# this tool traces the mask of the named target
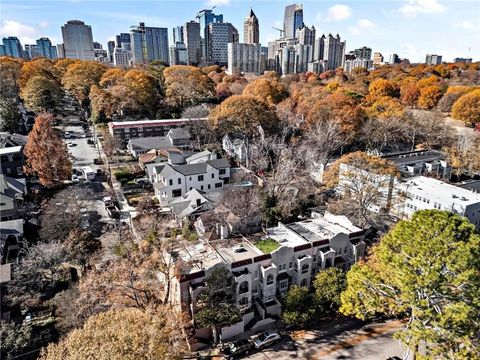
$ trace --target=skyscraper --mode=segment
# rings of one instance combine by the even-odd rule
[[[175,45],[177,43],[184,43],[183,26],[178,26],[173,28],[173,45]]]
[[[431,54],[427,54],[425,63],[428,65],[438,65],[442,63],[442,57],[441,55]]]
[[[383,64],[384,60],[384,59],[383,55],[379,52],[375,52],[373,58],[373,64],[376,65]]]
[[[24,56],[22,56],[26,59],[30,59],[29,60],[39,57],[39,54],[37,50],[37,45],[35,44],[25,44]]]
[[[175,45],[170,46],[170,65],[187,65],[188,63],[188,52],[185,44],[181,42],[176,42]]]
[[[65,57],[68,58],[94,61],[95,57],[92,32],[91,26],[87,25],[83,22],[78,20],[69,20],[62,28],[62,33]]]
[[[283,30],[283,36],[286,38],[295,38],[296,30],[303,25],[303,6],[300,4],[292,4],[294,5],[289,5],[285,7],[284,19]]]
[[[202,61],[208,61],[209,57],[209,27],[208,27],[210,23],[219,22],[223,22],[223,14],[216,15],[210,10],[205,9],[197,12],[197,19],[199,20],[200,28],[201,47],[202,53],[201,51]]]
[[[395,64],[400,63],[400,59],[398,55],[396,53],[392,53],[391,55],[390,53],[389,59],[389,63],[391,64]]]
[[[330,34],[328,36],[322,35],[316,42],[314,60],[319,61],[323,61],[325,64],[325,70],[334,70],[339,67],[342,67],[343,65],[345,54],[345,41],[342,42],[340,37],[337,33],[336,37]]]
[[[115,47],[115,41],[108,41],[107,44],[108,54],[109,62],[113,63],[113,55]]]
[[[64,45],[62,44],[57,44],[56,46],[57,50],[57,54],[59,59],[65,58],[65,56]]]
[[[142,21],[138,26],[132,26],[130,34],[132,51],[132,58],[134,63],[145,64],[155,60],[160,60],[167,64],[169,63],[168,34],[168,28],[146,27]]]
[[[39,56],[51,59],[56,59],[58,58],[57,53],[57,48],[54,46],[52,46],[50,39],[46,37],[43,37],[37,40],[36,39],[36,43],[37,51]]]
[[[229,23],[217,22],[213,22],[208,25],[208,56],[207,61],[215,64],[222,65],[228,65],[228,43],[237,43],[239,39],[238,31],[233,25]]]
[[[316,31],[314,25],[310,28],[303,24],[300,28],[296,30],[296,38],[298,42],[298,44],[303,45],[310,45],[311,47],[309,53],[310,58],[309,56],[308,62],[309,62],[313,61],[315,49],[315,41]]]
[[[201,46],[200,27],[200,23],[193,21],[189,21],[191,22],[187,22],[183,28],[183,37],[187,50],[187,64],[196,66],[200,63],[201,55]]]
[[[239,72],[248,73],[259,75],[264,72],[264,64],[262,52],[260,44],[228,43],[228,74],[234,74]]]
[[[23,56],[23,50],[20,42],[18,38],[14,37],[10,36],[12,37],[3,38],[2,41],[5,48],[5,54],[8,56],[20,58],[24,57]]]
[[[365,46],[364,46],[361,48],[355,49],[354,52],[356,58],[358,59],[362,59],[371,60],[372,53],[372,49]]]
[[[249,15],[245,18],[244,25],[244,43],[247,44],[258,44],[259,42],[259,24],[258,19],[252,9],[251,8]]]
[[[129,45],[131,41],[129,33],[121,33],[118,35],[116,35],[116,47],[121,48],[123,43],[128,43]]]

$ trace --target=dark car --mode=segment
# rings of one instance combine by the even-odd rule
[[[253,346],[253,344],[248,340],[240,340],[231,343],[227,345],[228,346],[222,350],[224,358],[228,360],[233,359],[239,356],[246,355],[252,350]]]

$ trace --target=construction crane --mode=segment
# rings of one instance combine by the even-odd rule
[[[283,38],[283,35],[284,31],[285,30],[274,27],[271,27],[274,29],[280,32],[280,38]]]

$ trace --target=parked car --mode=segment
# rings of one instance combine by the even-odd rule
[[[74,173],[71,177],[72,182],[74,183],[78,183],[79,181],[79,177],[75,174]]]
[[[262,349],[270,345],[279,341],[280,341],[281,337],[278,333],[270,331],[269,331],[262,333],[257,337],[253,340],[254,346],[258,349]]]
[[[146,178],[138,178],[133,180],[135,184],[146,185],[150,183],[148,179]]]
[[[246,355],[252,350],[253,346],[253,344],[248,340],[238,340],[240,341],[235,341],[228,344],[222,351],[223,355],[226,360],[230,360],[235,358],[239,356]]]
[[[70,132],[66,131],[64,133],[64,138],[67,139],[71,138],[71,136]]]

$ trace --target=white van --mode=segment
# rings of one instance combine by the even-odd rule
[[[90,180],[95,180],[96,176],[96,172],[90,167],[86,166],[88,167],[83,167],[83,172],[85,179],[85,180],[92,181]]]

